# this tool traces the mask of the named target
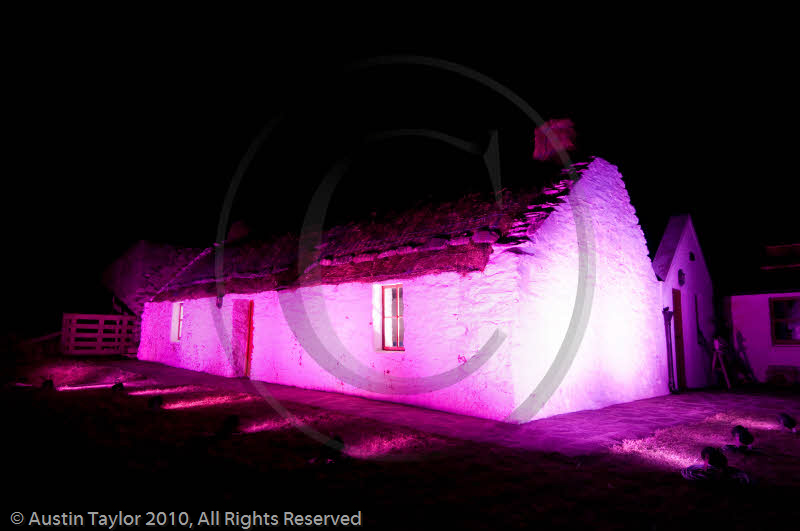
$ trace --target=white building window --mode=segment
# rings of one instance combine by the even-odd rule
[[[770,315],[772,334],[772,341],[773,345],[800,345],[800,297],[769,298],[770,310]]]
[[[172,312],[171,334],[170,334],[172,342],[178,342],[181,340],[183,333],[184,309],[184,303],[179,302],[173,303]]]
[[[403,293],[403,289],[401,284],[390,285],[382,286],[382,344],[383,350],[404,350]]]

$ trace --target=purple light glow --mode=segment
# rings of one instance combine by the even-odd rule
[[[353,445],[345,445],[344,453],[355,458],[367,459],[388,454],[395,450],[406,449],[421,445],[425,442],[419,436],[404,434],[391,434],[389,435],[380,435],[374,436]]]
[[[243,432],[248,433],[254,433],[264,431],[272,431],[279,430],[301,424],[305,424],[316,419],[318,417],[310,416],[304,417],[282,418],[268,419],[254,422],[242,429]]]
[[[689,466],[698,462],[699,451],[694,451],[690,453],[689,449],[672,447],[660,444],[655,441],[655,437],[635,440],[625,440],[620,444],[612,447],[612,453],[626,455],[635,455],[664,468],[684,468]]]
[[[253,395],[241,394],[234,395],[214,395],[197,399],[183,400],[167,403],[163,405],[163,409],[183,409],[199,407],[205,407],[231,403],[235,403],[251,401],[259,398]]]
[[[106,388],[110,389],[114,384],[88,384],[90,385],[76,386],[59,386],[55,388],[59,391],[75,391],[82,390],[101,389]]]
[[[724,434],[716,434],[698,433],[690,435],[691,440],[696,443],[703,446],[721,446],[725,444],[729,444],[731,442],[730,431],[730,427],[726,427]]]
[[[730,434],[731,427],[741,425],[749,429],[770,431],[779,430],[776,421],[746,415],[726,413],[715,414],[700,423],[676,426],[658,431],[651,437],[633,440],[625,440],[611,448],[611,453],[637,456],[664,468],[682,468],[698,462],[701,448],[708,446],[719,447],[734,442]]]
[[[720,421],[729,424],[728,430],[735,425],[741,425],[751,430],[766,430],[771,431],[781,429],[777,422],[778,421],[772,419],[768,420],[751,416],[735,415],[724,413],[720,413],[709,419],[711,420]]]
[[[190,385],[185,386],[180,386],[168,388],[160,388],[148,389],[133,391],[127,394],[134,396],[142,396],[159,395],[172,394],[204,390],[208,390],[206,388]]]

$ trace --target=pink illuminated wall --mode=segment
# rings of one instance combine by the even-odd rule
[[[776,298],[800,297],[800,292],[786,292],[784,293],[740,295],[730,297],[730,308],[734,339],[737,343],[741,340],[749,361],[756,377],[760,381],[766,381],[767,371],[770,365],[800,367],[800,345],[773,344],[770,326],[770,317],[769,298]]]
[[[539,412],[537,418],[579,410],[600,408],[609,405],[668,393],[665,338],[660,297],[660,284],[654,274],[643,235],[620,174],[616,167],[601,159],[595,159],[572,190],[570,203],[561,205],[536,232],[514,273],[520,298],[518,322],[512,336],[512,386],[515,404],[523,400],[547,371],[566,333],[577,289],[578,247],[571,204],[588,208],[594,239],[596,274],[593,300],[587,329],[570,370],[556,392]]]
[[[408,279],[388,279],[380,285],[401,283],[404,291],[405,351],[381,351],[376,336],[374,284],[366,282],[301,288],[280,296],[293,302],[282,308],[276,291],[247,295],[226,294],[221,310],[212,298],[185,301],[183,337],[180,342],[170,342],[172,302],[147,303],[144,310],[139,358],[225,376],[241,376],[245,367],[237,340],[235,309],[245,300],[254,300],[254,345],[250,377],[268,382],[400,402],[498,420],[505,419],[536,386],[549,367],[565,335],[576,296],[578,273],[578,244],[571,206],[561,203],[527,243],[510,253],[507,246],[496,244],[484,272],[431,274]],[[654,396],[667,392],[665,343],[659,285],[648,257],[645,241],[620,175],[611,164],[596,158],[571,191],[571,201],[589,208],[595,241],[597,277],[588,328],[572,367],[558,390],[539,413],[539,417]],[[303,348],[286,320],[301,302],[316,316],[327,315],[337,338],[326,338],[325,327],[315,325],[324,340],[336,343],[379,376],[417,378],[447,371],[469,360],[496,330],[508,336],[494,355],[475,373],[448,388],[419,394],[385,394],[356,388],[320,367]]]

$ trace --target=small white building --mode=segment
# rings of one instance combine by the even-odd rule
[[[668,333],[668,348],[671,365],[669,369],[671,390],[706,387],[713,382],[711,346],[714,332],[714,306],[712,281],[691,218],[688,214],[670,217],[652,265],[662,284],[661,296]]]
[[[726,298],[726,311],[732,336],[732,345],[748,359],[756,379],[762,382],[769,381],[800,383],[800,244],[766,246],[762,265],[744,292]]]

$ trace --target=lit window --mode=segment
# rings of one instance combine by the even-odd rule
[[[404,335],[403,312],[403,290],[402,285],[396,285],[382,286],[382,313],[383,323],[382,334],[383,350],[404,350],[404,346],[403,339]]]
[[[177,328],[177,339],[180,340],[182,336],[183,324],[184,311],[184,307],[183,303],[179,303],[179,310]]]
[[[800,297],[794,297],[790,298],[770,298],[770,314],[773,345],[796,345],[800,344]]]
[[[173,304],[171,335],[171,342],[177,342],[181,340],[183,328],[184,310],[184,304],[182,302]]]

